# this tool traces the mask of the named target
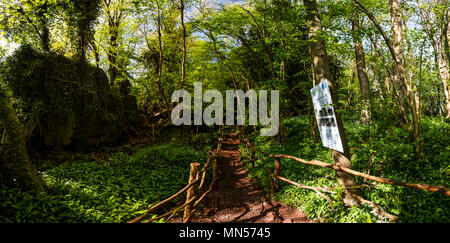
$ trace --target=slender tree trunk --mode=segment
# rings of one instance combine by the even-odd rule
[[[14,175],[14,179],[21,188],[27,190],[32,190],[45,191],[38,176],[29,159],[24,137],[22,127],[12,106],[4,90],[0,89],[0,124],[4,129],[7,138],[7,142],[10,154],[10,160],[6,167],[10,167]]]
[[[398,62],[403,65],[404,61],[403,54],[403,25],[402,16],[398,0],[389,0],[389,5],[391,14],[392,36],[392,46]],[[402,84],[401,76],[405,75],[403,69],[399,69],[395,62],[392,64],[393,80],[396,83],[397,89],[400,95],[398,96],[399,100],[399,105],[404,108],[400,108],[405,110],[405,104],[407,104],[405,100],[405,90]],[[412,128],[409,119],[401,121],[408,126],[408,130],[412,133]]]
[[[50,50],[50,31],[47,26],[46,24],[43,28],[42,39],[41,41],[42,49],[45,52],[49,52]]]
[[[168,116],[170,119],[170,110],[168,101],[163,89],[161,85],[162,79],[163,59],[162,39],[161,26],[161,18],[160,7],[158,3],[157,23],[158,41],[159,58],[158,65],[158,71],[157,88],[163,100],[166,110]]]
[[[352,35],[354,44],[356,65],[357,73],[360,87],[362,108],[360,118],[360,122],[363,124],[368,124],[370,117],[370,82],[367,73],[366,69],[365,56],[363,45],[360,32],[359,20],[359,16],[358,12],[355,12],[352,17],[351,22],[352,20]]]
[[[394,70],[394,77],[398,77],[403,82],[411,112],[413,124],[413,129],[412,136],[415,142],[416,151],[416,155],[420,155],[423,149],[422,148],[421,133],[418,114],[416,109],[415,98],[409,83],[407,79],[406,74],[404,67],[403,46],[403,22],[401,10],[400,5],[398,0],[389,0],[392,21],[393,39],[393,47],[394,55],[393,59],[395,59]]]
[[[393,99],[400,100],[401,93],[399,91],[398,83],[394,82],[394,79],[392,74],[390,71],[390,69],[387,64],[388,63],[379,49],[377,43],[369,36],[368,36],[374,48],[381,60],[384,65],[387,75],[388,76],[387,81],[391,81],[393,90]],[[403,121],[407,121],[407,123],[409,123],[409,119],[407,115],[406,111],[403,105],[400,105],[399,107],[402,118],[403,116]],[[389,91],[389,83],[390,82],[386,82],[388,85],[386,85]]]
[[[416,156],[420,156],[423,150],[423,142],[421,138],[421,131],[416,109],[415,100],[409,83],[406,77],[404,67],[402,62],[400,62],[395,49],[388,38],[383,29],[379,24],[375,17],[364,6],[356,0],[353,0],[359,9],[367,15],[381,33],[382,36],[386,43],[394,61],[394,65],[406,90],[405,91],[412,117],[413,124],[413,128],[411,134],[415,142],[415,146]],[[391,12],[397,16],[400,11],[399,6],[397,0],[391,0],[391,2],[395,2],[394,4],[390,4],[391,8]],[[399,33],[395,33],[402,27],[397,26],[393,26],[394,34],[395,36]],[[396,25],[402,24],[401,18],[400,21],[395,20],[393,24]]]
[[[234,89],[237,90],[238,88],[238,87],[234,72],[231,66],[226,62],[225,61],[227,58],[223,53],[218,50],[215,38],[211,30],[209,30],[209,31],[207,34],[208,36],[211,40],[213,45],[213,49],[215,53],[219,56],[220,60],[222,61],[229,71],[231,75]]]
[[[450,24],[443,24],[438,30],[434,29],[431,23],[432,21],[436,21],[433,11],[427,8],[419,1],[418,1],[421,16],[425,30],[432,45],[434,52],[435,65],[439,75],[439,78],[442,83],[444,94],[445,103],[444,107],[444,111],[446,118],[450,118],[450,89],[449,85],[450,81],[449,69],[448,50],[448,27]],[[448,18],[448,9],[444,18]]]
[[[90,45],[94,54],[95,62],[97,68],[99,68],[100,59],[100,55],[98,47],[95,42],[95,40],[91,40],[91,44]]]
[[[317,133],[317,122],[315,117],[313,105],[311,100],[309,98],[308,101],[308,112],[310,127],[311,134],[313,143],[316,144],[319,140]],[[311,59],[310,66],[310,68],[311,72],[309,72],[310,82],[311,86],[309,87],[310,89],[316,85],[316,81],[314,71],[314,64]],[[311,57],[311,48],[309,45],[308,48]],[[307,67],[305,64],[305,68],[307,71]]]
[[[271,75],[272,77],[276,77],[273,72],[274,70],[273,66],[273,62],[271,53],[271,49],[270,45],[267,45],[266,40],[266,33],[264,25],[262,26],[260,26],[257,20],[253,14],[248,10],[241,6],[240,6],[252,19],[255,25],[258,32],[258,36],[265,53],[266,54],[270,69]],[[265,21],[263,19],[263,25]]]
[[[315,0],[303,0],[304,5],[306,6],[308,35],[310,46],[311,59],[314,64],[314,69],[313,71],[317,80],[327,80],[329,85],[333,102],[337,106],[338,104],[337,99],[333,89],[334,85],[330,69],[324,40],[321,36],[322,31],[322,27],[317,4]],[[336,164],[344,167],[351,168],[351,164],[349,150],[346,135],[340,115],[336,112],[336,117],[338,128],[340,132],[344,153],[334,150],[332,150],[333,159]],[[351,206],[358,204],[358,200],[351,194],[357,192],[352,189],[348,189],[351,187],[356,186],[355,177],[345,172],[336,172],[338,182],[345,188],[346,188],[344,202],[346,205]]]
[[[117,47],[118,49],[117,39],[118,35],[117,30],[113,29],[114,27],[115,29],[114,25],[110,25],[109,49],[107,54],[108,56],[109,67],[108,71],[109,75],[109,82],[111,86],[113,86],[117,77]]]
[[[86,24],[84,20],[80,20],[79,25],[79,31],[78,36],[79,34],[78,47],[78,56],[81,61],[84,62],[86,61],[86,55],[88,43],[87,38],[88,40],[88,30],[84,29],[86,28]]]
[[[119,10],[113,10],[109,9],[111,6],[109,2],[107,6],[108,10],[108,16],[109,38],[109,47],[107,53],[108,60],[109,64],[108,75],[109,73],[109,82],[112,87],[115,83],[116,78],[117,80],[118,70],[118,64],[117,60],[118,54],[118,50],[119,42],[118,44],[120,22],[122,17],[123,12]]]
[[[439,74],[441,80],[444,93],[445,103],[445,108],[444,106],[445,114],[447,119],[450,119],[450,79],[448,63],[446,59],[446,56],[443,48],[439,48],[441,49],[440,53],[436,54],[438,56],[437,61],[437,66]]]
[[[355,78],[357,72],[356,70],[356,66],[352,65],[351,70],[351,78],[349,78],[347,85],[347,105],[351,105],[351,93],[352,95],[351,89],[351,85],[353,82]]]
[[[444,47],[447,58],[447,65],[450,66],[450,11],[447,7],[445,18],[447,23],[448,24],[444,26]]]
[[[47,52],[50,51],[50,31],[48,25],[48,17],[44,15],[48,14],[48,4],[49,3],[45,2],[44,3],[42,6],[42,11],[39,15],[39,18],[41,18],[43,23],[42,24],[42,40],[41,38],[42,43],[42,47],[43,51]]]
[[[182,32],[182,56],[181,71],[181,75],[180,86],[182,90],[184,84],[185,78],[185,70],[186,52],[186,30],[184,22],[184,8],[185,10],[184,0],[180,0],[180,9]]]
[[[444,20],[445,20],[443,24],[443,44],[446,57],[447,61],[447,66],[450,66],[450,9],[448,8],[446,9]]]

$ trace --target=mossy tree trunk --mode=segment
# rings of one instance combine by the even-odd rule
[[[365,56],[361,35],[360,20],[359,15],[356,10],[351,18],[352,26],[352,36],[354,44],[354,48],[356,65],[357,74],[359,83],[361,96],[362,108],[360,116],[360,122],[363,124],[368,124],[370,119],[370,84],[366,69]]]
[[[336,107],[335,110],[338,110],[338,104],[332,74],[330,69],[329,62],[324,39],[321,35],[322,33],[322,26],[317,3],[315,0],[303,0],[307,15],[306,17],[307,21],[306,23],[308,30],[308,36],[310,49],[310,53],[315,81],[318,83],[323,80],[327,80],[328,85],[330,89],[332,100]],[[335,164],[343,167],[350,168],[352,167],[348,145],[345,132],[341,118],[338,112],[335,112],[336,120],[341,138],[344,151],[343,153],[336,150],[332,150],[333,159]],[[345,197],[343,201],[346,205],[351,206],[358,204],[358,200],[353,194],[359,193],[354,188],[356,184],[354,176],[342,171],[337,171],[336,174],[338,182],[345,190]]]
[[[10,166],[17,184],[23,189],[28,190],[35,190],[44,191],[41,181],[32,165],[28,155],[24,137],[22,127],[14,110],[11,105],[7,96],[4,90],[0,89],[0,125],[2,126],[7,137],[7,144],[9,149],[11,161],[9,161]]]
[[[180,89],[183,89],[183,87],[185,79],[185,72],[186,52],[186,30],[184,20],[184,13],[185,7],[184,0],[180,0],[180,15],[182,31],[183,36],[182,37],[182,55],[181,72]]]

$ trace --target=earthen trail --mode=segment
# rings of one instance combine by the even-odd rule
[[[230,133],[224,141],[219,162],[221,166],[222,177],[218,183],[217,189],[210,193],[203,204],[202,210],[191,218],[191,222],[198,223],[230,223],[234,222],[247,223],[290,223],[295,222],[308,223],[312,221],[307,218],[305,214],[292,207],[287,206],[279,202],[268,199],[264,192],[259,188],[251,183],[247,173],[244,169],[240,158],[239,139],[236,133]]]

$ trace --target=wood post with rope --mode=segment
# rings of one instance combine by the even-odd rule
[[[190,164],[190,170],[189,183],[193,182],[194,180],[198,179],[200,168],[200,163],[195,162]],[[190,221],[191,215],[192,203],[188,203],[185,207],[183,218],[183,223],[186,223]],[[196,194],[197,185],[193,185],[187,192],[186,198],[186,202],[193,202],[192,198],[196,196],[195,194]]]
[[[217,157],[213,158],[212,172],[212,176],[213,180],[217,178],[218,178],[219,175],[218,162],[217,158],[215,158]],[[214,188],[217,188],[217,185],[219,184],[215,184]]]

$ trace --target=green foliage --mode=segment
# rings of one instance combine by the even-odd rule
[[[123,153],[118,153],[111,156],[105,164],[89,161],[67,162],[55,167],[48,163],[44,165],[43,177],[47,185],[48,194],[33,192],[25,192],[15,189],[0,188],[0,222],[43,222],[48,223],[63,222],[67,223],[74,222],[108,223],[119,222],[125,222],[144,213],[149,207],[175,193],[187,184],[189,172],[189,164],[193,161],[204,163],[206,156],[190,147],[172,143],[142,149],[134,155],[130,156]],[[185,198],[178,198],[173,203],[180,203]]]
[[[403,129],[392,127],[373,125],[369,127],[356,124],[357,117],[346,116],[344,122],[349,140],[349,145],[352,150],[352,168],[358,171],[366,172],[370,169],[369,174],[403,181],[439,185],[448,185],[450,177],[449,169],[450,165],[450,138],[439,134],[450,134],[450,126],[441,119],[433,118],[426,118],[421,122],[425,145],[424,161],[419,161],[414,158],[414,146],[408,142],[408,134]],[[371,188],[362,188],[362,196],[368,200],[375,202],[379,207],[387,212],[398,216],[401,222],[450,222],[450,200],[447,195],[368,181]],[[279,192],[272,196],[276,199],[305,211],[309,217],[324,222],[388,222],[388,219],[380,220],[371,206],[365,205],[356,207],[346,208],[341,202],[342,193],[334,194],[326,194],[335,202],[331,204],[311,190],[301,189],[281,181],[281,188]],[[332,163],[331,153],[319,143],[314,145],[310,138],[307,117],[294,117],[286,120],[284,124],[288,127],[288,143],[275,145],[272,140],[257,138],[252,139],[260,149],[274,154],[278,153],[290,155],[309,160],[315,159]],[[285,177],[304,185],[327,187],[339,187],[333,170],[319,167],[306,165],[282,158],[281,176]],[[269,191],[270,185],[266,169],[273,170],[273,160],[268,160],[266,164],[258,160],[254,169],[248,164],[249,174]],[[362,179],[357,177],[357,183],[363,183]]]
[[[101,145],[116,143],[127,134],[125,123],[128,117],[124,112],[132,113],[133,107],[127,102],[128,97],[123,97],[109,87],[107,77],[103,71],[90,65],[52,53],[39,53],[29,46],[24,45],[14,52],[2,65],[1,76],[20,103],[24,114],[24,121],[27,134],[35,144],[43,144],[48,147],[73,146],[84,149]]]
[[[71,0],[69,1],[65,0],[61,6],[65,13],[66,22],[68,26],[69,37],[72,39],[71,43],[75,45],[77,50],[77,54],[84,61],[88,45],[92,41],[94,34],[93,29],[95,21],[96,21],[100,11],[100,0]]]
[[[165,0],[115,1],[85,0],[0,0],[0,61],[0,85],[7,85],[14,98],[13,106],[18,112],[30,145],[60,149],[87,149],[116,143],[127,135],[127,127],[137,116],[136,99],[128,95],[129,83],[145,114],[151,116],[165,109],[161,93],[167,97],[180,86],[182,35],[178,2]],[[399,96],[403,95],[402,84],[392,83],[392,57],[378,31],[364,14],[360,14],[360,34],[365,52],[366,68],[371,84],[371,124],[364,127],[356,123],[362,106],[358,80],[354,65],[354,44],[351,37],[351,17],[356,10],[351,0],[318,0],[323,29],[321,35],[325,40],[337,98],[344,116],[354,169],[375,175],[399,180],[446,185],[450,178],[449,122],[433,116],[442,115],[445,96],[437,62],[448,50],[448,44],[441,47],[447,51],[439,53],[433,42],[448,42],[443,26],[447,24],[445,0],[431,4],[402,1],[401,7],[404,23],[404,65],[413,94],[418,94],[424,145],[424,158],[418,162],[414,155],[414,146],[399,114]],[[287,130],[288,143],[276,144],[271,139],[256,137],[257,146],[267,151],[332,162],[330,151],[311,141],[308,120],[299,115],[311,112],[309,93],[312,83],[309,42],[306,27],[304,6],[298,1],[285,0],[263,1],[185,1],[186,45],[187,49],[185,89],[191,91],[193,82],[202,82],[204,89],[280,89],[280,117],[286,118],[282,124]],[[45,170],[45,180],[52,184],[48,195],[3,189],[1,193],[7,217],[0,219],[6,222],[44,221],[53,222],[110,222],[123,220],[132,216],[123,212],[139,210],[164,196],[164,191],[172,178],[177,186],[185,179],[179,172],[189,163],[204,157],[197,151],[212,149],[217,135],[182,128],[158,132],[160,146],[143,150],[133,156],[117,153],[105,166],[90,162],[70,163]],[[362,195],[405,222],[449,222],[449,200],[443,195],[376,183],[369,189],[364,189]],[[282,190],[273,197],[300,207],[312,217],[327,222],[379,222],[369,205],[344,209],[340,203],[329,204],[315,193],[282,183]],[[337,186],[334,171],[283,160],[282,175],[306,185]],[[361,0],[392,39],[389,1]],[[266,169],[274,169],[259,159],[255,168],[249,168],[250,174],[268,190],[269,186]],[[94,60],[99,68],[106,70],[112,65],[118,70],[117,84],[124,84],[121,92],[109,85],[105,72],[88,64]],[[159,64],[159,43],[157,28],[159,16],[161,20],[162,67],[161,90],[157,88]],[[19,44],[29,44],[21,47],[9,57],[5,58]],[[338,203],[342,194],[329,195]],[[143,183],[128,180],[135,174]],[[82,58],[74,60],[65,57],[75,55]],[[184,146],[166,145],[176,141]],[[37,210],[39,206],[48,211],[43,213]],[[0,126],[0,143],[4,140]],[[129,185],[146,194],[133,191]],[[166,177],[162,172],[176,175]],[[422,17],[419,10],[427,13]]]
[[[57,4],[58,0],[1,0],[0,5],[1,12],[0,19],[0,35],[4,35],[7,38],[21,44],[30,44],[39,47],[43,50],[48,50],[50,42],[49,24],[52,20],[53,15],[56,13]]]

